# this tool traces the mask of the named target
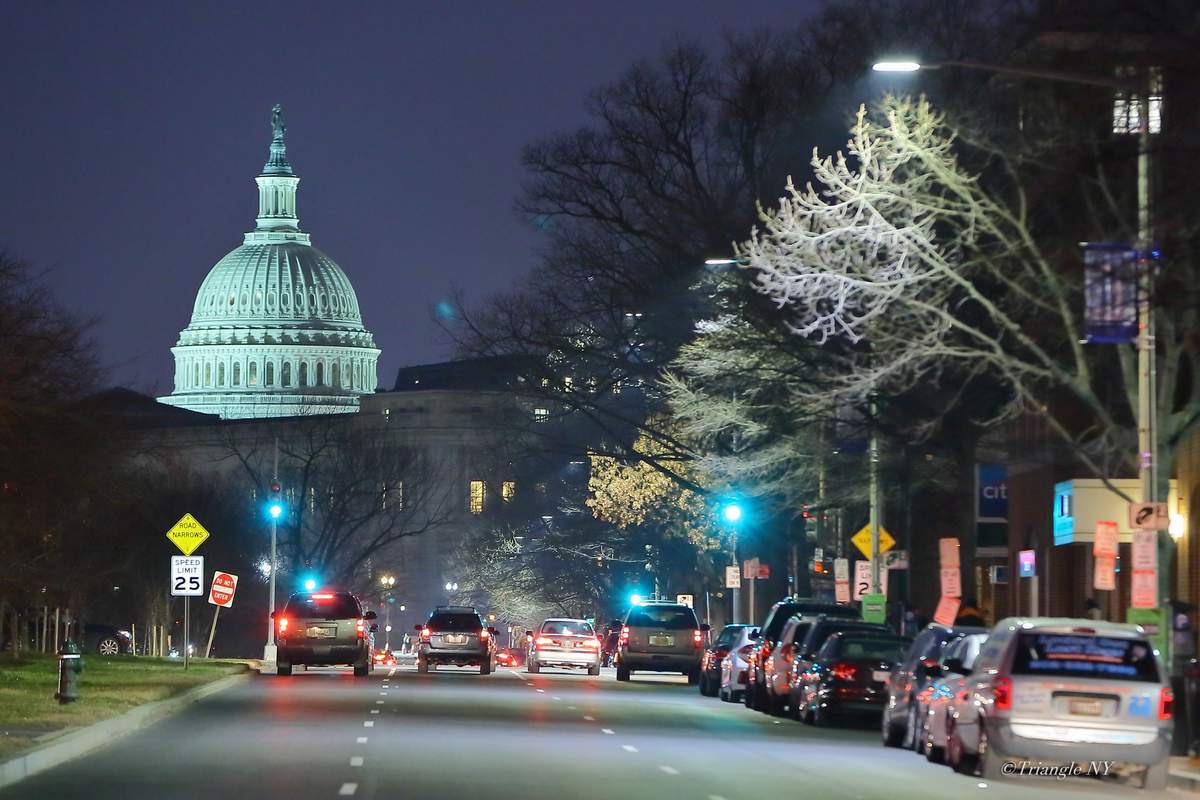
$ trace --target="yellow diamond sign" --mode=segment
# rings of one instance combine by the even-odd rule
[[[166,532],[166,537],[186,556],[191,555],[211,534],[190,513],[186,513],[174,526]]]
[[[852,543],[862,552],[865,557],[871,558],[871,532],[869,524],[858,531],[851,539]],[[879,534],[880,552],[884,553],[892,549],[896,543],[894,539],[890,534],[883,526],[879,526]]]

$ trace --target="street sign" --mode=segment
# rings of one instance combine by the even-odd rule
[[[1115,590],[1116,586],[1115,577],[1115,557],[1111,556],[1097,555],[1094,562],[1094,573],[1093,584],[1095,589],[1108,591]]]
[[[951,537],[939,538],[939,562],[941,568],[960,567],[959,550],[959,542],[957,538]]]
[[[855,573],[853,599],[858,602],[865,596],[871,593],[871,561],[855,561]],[[887,596],[887,581],[888,571],[880,568],[879,576],[880,584],[879,589],[881,595]]]
[[[1118,538],[1117,523],[1113,521],[1101,520],[1096,523],[1095,539],[1093,545],[1093,553],[1097,558],[1104,557],[1115,558],[1118,554]]]
[[[1133,533],[1132,554],[1131,605],[1136,609],[1158,608],[1158,580],[1157,533],[1152,530],[1138,530]]]
[[[952,626],[956,619],[961,603],[960,598],[942,597],[936,609],[934,616],[934,621],[941,625]]]
[[[759,563],[756,579],[767,580],[770,578],[770,565]]]
[[[685,605],[690,608],[693,608],[694,598],[692,594],[678,594],[676,602],[681,605]]]
[[[834,561],[834,573],[835,581],[849,581],[849,560],[845,558],[836,558]]]
[[[1024,578],[1029,578],[1036,577],[1036,551],[1032,549],[1019,551],[1018,555],[1019,559],[1019,577]]]
[[[909,569],[909,555],[907,550],[893,550],[883,554],[881,564],[883,569]]]
[[[864,526],[851,538],[852,542],[866,558],[871,558],[871,530],[869,524]],[[894,537],[880,524],[879,533],[880,552],[885,553],[893,548],[896,543]]]
[[[166,536],[185,556],[189,556],[211,535],[190,513],[186,513],[180,520],[166,532]]]
[[[742,579],[752,580],[757,578],[759,566],[759,558],[754,558],[743,561]]]
[[[1142,626],[1152,646],[1165,658],[1168,652],[1167,648],[1169,640],[1168,636],[1170,629],[1165,610],[1159,607],[1149,608],[1135,608],[1128,609],[1126,620],[1127,624],[1134,624]]]
[[[204,558],[197,556],[171,556],[171,578],[170,583],[171,595],[184,597],[203,596],[203,570]]]
[[[225,572],[215,571],[209,595],[208,602],[217,606],[228,608],[232,606],[238,580],[238,576]]]
[[[1168,530],[1170,521],[1167,503],[1135,502],[1128,505],[1128,517],[1129,527],[1134,530],[1144,530],[1149,531]]]
[[[741,575],[736,565],[731,565],[725,567],[725,588],[736,589],[741,587]]]
[[[961,587],[961,572],[959,567],[952,567],[950,568],[941,568],[940,573],[941,596],[959,598],[962,596]]]
[[[884,624],[886,621],[886,594],[865,594],[862,600],[861,615],[864,622],[879,624]]]

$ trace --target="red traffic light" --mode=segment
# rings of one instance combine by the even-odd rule
[[[270,491],[273,493],[279,493],[281,490],[281,485],[277,482],[273,481],[270,485]]]

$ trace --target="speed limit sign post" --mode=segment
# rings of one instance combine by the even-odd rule
[[[171,557],[171,578],[170,587],[172,596],[182,596],[184,600],[184,632],[182,650],[184,669],[188,669],[190,661],[190,597],[203,595],[203,557],[191,555],[210,535],[203,525],[188,512],[166,532],[166,536],[184,555]]]

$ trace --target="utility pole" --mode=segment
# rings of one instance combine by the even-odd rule
[[[271,538],[269,584],[269,612],[267,642],[264,651],[264,661],[271,663],[276,663],[275,621],[274,616],[276,608],[277,539],[277,514],[272,510],[271,515]],[[273,475],[271,483],[271,488],[273,492],[279,491],[278,476],[278,462],[279,458],[278,443],[278,435],[274,438],[273,457]]]
[[[876,421],[877,407],[876,393],[872,390],[869,401],[870,432],[869,449],[869,523],[871,539],[871,586],[873,594],[880,594],[880,533],[878,500],[879,486],[879,461],[878,438]]]

